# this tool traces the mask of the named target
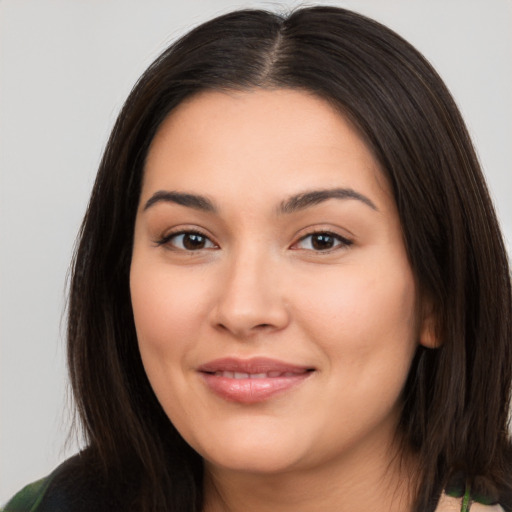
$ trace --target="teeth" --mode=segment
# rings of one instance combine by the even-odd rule
[[[292,377],[298,374],[292,372],[286,372],[272,371],[264,373],[259,373],[251,374],[243,372],[218,371],[214,373],[216,376],[234,379],[263,379],[267,378],[288,377]]]

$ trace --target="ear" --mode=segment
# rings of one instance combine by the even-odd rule
[[[419,337],[418,335],[419,344],[427,348],[435,349],[440,347],[442,343],[439,338],[437,316],[435,312],[435,308],[432,300],[423,300],[420,314]]]

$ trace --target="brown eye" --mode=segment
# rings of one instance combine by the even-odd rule
[[[204,236],[198,234],[192,233],[187,234],[183,234],[182,237],[183,237],[182,242],[184,247],[188,250],[193,250],[202,249],[205,247],[207,240]]]
[[[327,251],[338,248],[346,247],[351,245],[352,241],[333,233],[327,232],[320,232],[316,233],[313,233],[302,238],[299,241],[296,245],[296,248],[301,249],[316,251],[318,252]]]
[[[311,243],[312,247],[316,250],[323,250],[330,249],[334,246],[336,241],[334,237],[330,235],[326,234],[316,234],[311,236]]]
[[[198,232],[181,232],[168,235],[157,244],[162,245],[167,245],[174,249],[189,251],[195,251],[215,248],[216,246],[208,237]]]

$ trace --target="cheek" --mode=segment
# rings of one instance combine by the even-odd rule
[[[191,393],[191,388],[187,380],[194,365],[194,358],[200,349],[198,341],[203,337],[200,333],[204,325],[203,314],[206,308],[204,290],[189,278],[186,271],[170,273],[165,266],[158,266],[155,262],[139,261],[133,258],[130,276],[130,286],[133,311],[141,359],[147,376],[157,398],[170,420],[180,432],[188,432],[187,412],[190,403],[198,400]]]
[[[416,347],[415,288],[414,280],[410,269],[404,265],[399,272],[392,272],[391,267],[386,270],[377,267],[373,270],[368,266],[335,272],[321,283],[311,281],[304,284],[305,289],[315,290],[297,304],[297,317],[302,319],[303,326],[325,351],[332,364],[340,363],[351,371],[385,372],[391,364],[403,374],[407,371]]]
[[[185,356],[193,349],[195,342],[198,338],[197,331],[202,324],[201,320],[203,308],[201,302],[205,300],[202,290],[192,283],[187,277],[186,272],[178,272],[170,273],[159,270],[157,265],[141,265],[136,260],[132,262],[130,285],[133,312],[141,356],[150,380],[155,372],[165,371],[165,366],[171,363],[186,366]]]

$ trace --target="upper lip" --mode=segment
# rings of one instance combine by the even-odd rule
[[[227,357],[213,360],[199,366],[198,371],[206,373],[212,373],[228,371],[231,372],[239,372],[251,374],[258,374],[271,372],[294,373],[300,374],[315,369],[309,366],[297,365],[264,357],[258,357],[247,359],[240,359],[232,357]]]

